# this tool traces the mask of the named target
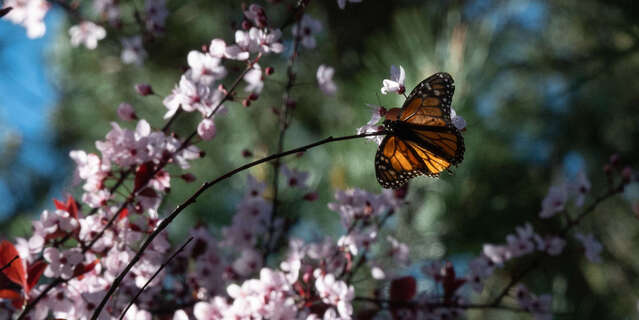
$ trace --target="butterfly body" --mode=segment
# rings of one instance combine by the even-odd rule
[[[435,177],[452,166],[461,163],[465,149],[461,132],[453,126],[450,116],[450,106],[454,89],[454,84],[451,76],[446,73],[437,73],[422,81],[411,93],[400,110],[392,109],[384,122],[384,127],[387,134],[382,141],[376,154],[375,163],[377,180],[385,188],[397,189],[406,183],[409,179],[422,174],[428,176]]]

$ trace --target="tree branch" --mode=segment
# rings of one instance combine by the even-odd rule
[[[293,70],[294,65],[298,52],[301,34],[298,30],[298,35],[294,37],[293,47],[293,51],[288,61],[286,74],[288,78],[282,100],[282,105],[280,109],[279,121],[280,127],[277,148],[277,153],[282,153],[284,146],[285,133],[289,125],[289,110],[291,91],[295,83],[296,76]],[[274,227],[278,208],[279,180],[281,164],[280,159],[275,159],[274,164],[273,189],[272,210],[267,229],[268,230],[264,241],[264,250],[262,260],[263,265],[266,265],[268,257],[272,249],[271,246],[275,246],[278,240],[274,238],[275,232]],[[299,19],[297,19],[298,29],[299,31]]]
[[[246,164],[230,171],[222,175],[217,178],[206,182],[194,193],[171,212],[146,239],[133,258],[129,263],[113,282],[108,291],[94,312],[91,318],[93,320],[97,319],[110,297],[118,287],[126,275],[139,260],[146,249],[155,238],[161,232],[187,207],[196,202],[197,198],[205,191],[217,183],[245,170],[263,163],[296,153],[306,151],[310,149],[327,143],[386,134],[385,130],[379,132],[345,136],[334,138],[332,136],[307,145],[289,150],[284,152],[271,155],[266,157]]]
[[[130,307],[134,304],[137,299],[143,292],[146,288],[159,273],[188,245],[193,239],[191,236],[186,242],[167,259],[158,269],[144,285],[136,294],[131,300],[118,319],[122,320],[125,316]]]

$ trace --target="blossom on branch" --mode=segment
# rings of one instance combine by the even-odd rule
[[[400,64],[399,69],[394,65],[392,65],[390,71],[391,75],[391,79],[383,79],[383,86],[381,89],[381,93],[385,95],[389,93],[394,92],[399,94],[403,94],[405,92],[405,88],[404,84],[405,80],[405,72],[402,66]]]
[[[549,218],[560,212],[564,210],[564,207],[567,200],[567,194],[565,185],[562,185],[555,186],[551,186],[546,196],[542,202],[542,209],[539,215],[542,218]]]
[[[140,66],[142,65],[147,56],[147,53],[143,45],[141,36],[134,36],[132,37],[122,38],[121,41],[122,46],[121,57],[122,62],[126,64],[134,64]]]
[[[580,241],[584,248],[586,257],[592,262],[596,263],[601,262],[601,257],[600,255],[603,248],[602,244],[596,239],[592,233],[588,234],[583,234],[579,232],[575,234],[575,238]]]
[[[250,53],[247,51],[245,51],[237,45],[232,45],[230,46],[226,45],[225,41],[221,39],[213,39],[209,46],[209,54],[214,57],[221,58],[225,58],[235,60],[245,60],[249,58]]]
[[[314,35],[322,31],[322,25],[320,21],[313,18],[309,15],[305,14],[302,18],[299,23],[295,24],[292,28],[292,32],[294,37],[299,37],[301,43],[304,47],[308,49],[312,49],[316,47],[316,41]]]
[[[6,0],[3,4],[2,8],[12,8],[3,18],[20,25],[26,28],[27,36],[32,39],[42,37],[46,31],[46,26],[44,22],[44,18],[50,7],[50,4],[44,0]]]
[[[220,65],[221,59],[208,54],[197,51],[192,51],[188,53],[187,59],[190,70],[184,75],[193,81],[209,86],[216,81],[224,78],[227,74],[226,69],[223,65]]]
[[[89,21],[85,21],[77,25],[72,26],[69,30],[69,34],[71,38],[71,42],[72,46],[76,47],[82,44],[88,49],[92,50],[96,48],[98,41],[104,39],[106,36],[106,31],[104,28]]]
[[[337,85],[333,82],[334,68],[322,64],[318,67],[317,71],[316,76],[320,89],[327,95],[334,95],[337,90]]]

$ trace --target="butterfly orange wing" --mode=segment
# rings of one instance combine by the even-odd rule
[[[428,168],[415,152],[413,152],[406,142],[393,135],[389,135],[384,138],[377,151],[375,159],[376,176],[379,183],[385,188],[398,188],[407,182],[411,178],[424,173],[424,169]]]
[[[437,73],[424,80],[411,92],[403,106],[401,113],[396,121],[392,121],[394,125],[401,128],[398,132],[389,134],[381,143],[375,158],[376,174],[379,183],[385,188],[398,188],[407,182],[410,178],[422,174],[435,177],[452,166],[461,163],[465,149],[463,138],[460,131],[452,125],[450,114],[450,105],[454,91],[454,83],[452,77],[446,73]]]
[[[426,126],[437,126],[444,127],[451,124],[450,113],[450,107],[455,87],[452,77],[447,73],[436,73],[423,81],[415,87],[406,100],[402,108],[402,112],[398,120],[407,123]]]

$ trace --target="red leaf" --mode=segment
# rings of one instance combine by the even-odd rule
[[[28,267],[27,276],[27,281],[26,294],[28,294],[38,281],[45,270],[48,264],[43,260],[39,260],[34,263]]]
[[[0,243],[0,268],[4,267],[11,262],[10,266],[9,266],[2,271],[11,281],[19,285],[24,288],[26,288],[26,275],[22,261],[18,253],[13,244],[8,241],[4,240]],[[17,255],[18,257],[17,259],[13,260]]]
[[[65,211],[67,210],[66,205],[67,204],[63,203],[56,199],[53,199],[54,204],[56,208],[56,209]]]
[[[119,213],[117,220],[119,221],[127,217],[129,213],[127,208],[123,208]]]
[[[442,281],[442,286],[444,290],[444,302],[451,302],[454,296],[457,289],[463,285],[467,281],[463,278],[457,278],[454,268],[452,263],[448,262],[446,265],[444,270],[445,274]]]
[[[55,205],[58,210],[62,210],[67,212],[73,217],[78,220],[78,209],[77,204],[72,196],[68,196],[67,201],[66,203],[61,202],[56,199],[53,200]]]
[[[7,299],[11,300],[13,306],[17,309],[21,309],[24,304],[25,301],[22,295],[18,292],[13,290],[7,289],[0,289],[0,299]]]
[[[13,290],[7,289],[0,289],[0,298],[3,299],[8,299],[12,300],[21,298],[21,294],[18,292]]]
[[[410,301],[415,295],[417,291],[417,284],[415,278],[411,276],[405,276],[407,277],[398,278],[391,281],[390,288],[390,297],[391,301]]]
[[[152,162],[146,162],[138,167],[136,171],[136,173],[134,185],[134,191],[136,191],[145,186],[148,182],[151,179],[154,167]]]
[[[67,204],[67,205],[69,209],[68,211],[71,216],[77,219],[78,219],[78,207],[76,202],[73,197],[69,196],[68,195]]]

